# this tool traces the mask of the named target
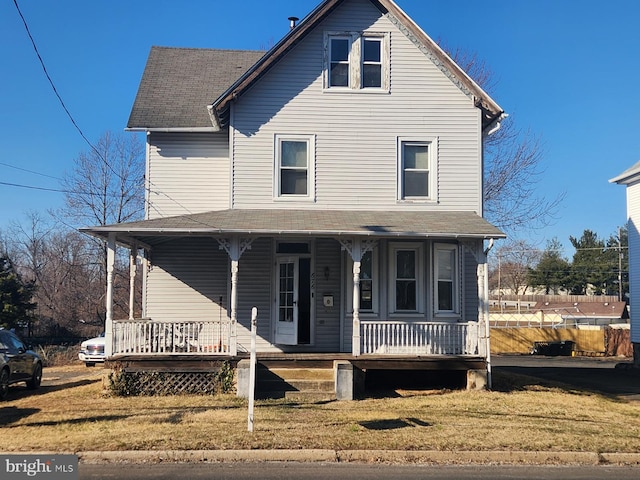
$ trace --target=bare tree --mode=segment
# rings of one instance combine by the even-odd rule
[[[515,126],[514,118],[510,116],[501,122],[501,129],[484,139],[485,158],[484,173],[484,216],[506,232],[511,234],[517,231],[538,228],[551,224],[564,197],[564,192],[552,198],[547,198],[540,194],[539,183],[543,181],[544,171],[543,165],[544,155],[540,138],[528,130],[522,130]],[[496,76],[483,60],[479,59],[477,54],[462,50],[450,50],[444,45],[443,47],[460,67],[479,85],[490,94],[497,84]]]
[[[518,295],[524,294],[529,286],[529,270],[538,264],[541,254],[540,250],[523,240],[512,241],[500,246],[492,255],[490,269],[490,289],[498,291],[501,296],[503,292],[511,294]]]
[[[137,135],[118,135],[105,131],[93,149],[86,152],[81,152],[74,162],[74,169],[63,177],[63,185],[66,195],[66,207],[63,213],[75,223],[85,226],[104,225],[129,221],[142,217],[144,204],[144,146]]]

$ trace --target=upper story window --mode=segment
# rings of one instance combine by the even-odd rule
[[[398,184],[398,200],[431,200],[435,198],[435,170],[434,166],[435,148],[434,142],[428,141],[411,141],[399,140]]]
[[[329,77],[329,87],[349,87],[350,67],[350,62],[349,62],[351,46],[351,39],[348,37],[331,37],[329,40],[329,48],[330,64],[328,73]]]
[[[277,198],[312,198],[312,192],[314,170],[313,166],[314,152],[314,142],[312,137],[308,136],[295,135],[293,136],[276,136],[275,163],[276,168],[275,177],[276,181],[274,187]]]
[[[383,43],[382,38],[368,37],[362,38],[362,88],[382,88],[382,78],[383,68],[382,59]]]
[[[374,33],[338,32],[325,34],[325,89],[340,91],[372,91],[385,92],[389,90],[389,34],[383,33]]]

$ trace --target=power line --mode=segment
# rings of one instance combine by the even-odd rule
[[[49,175],[39,172],[34,171],[19,167],[9,164],[2,162],[0,162],[0,165],[4,166],[18,170],[37,175],[54,179],[59,181],[63,180],[60,178],[55,176]]]
[[[33,48],[38,58],[40,64],[49,83],[52,88],[54,93],[63,109],[73,125],[80,135],[89,146],[111,171],[115,175],[122,180],[124,180],[121,175],[119,175],[107,161],[95,146],[91,143],[73,117],[58,91],[51,77],[39,52],[38,48],[29,28],[25,18],[20,9],[17,0],[13,0],[16,8],[24,26]]]

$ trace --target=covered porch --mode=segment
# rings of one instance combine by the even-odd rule
[[[481,361],[490,376],[486,257],[488,241],[505,235],[472,212],[395,212],[268,210],[229,210],[90,228],[84,231],[107,240],[106,353],[109,359],[178,359],[187,357],[240,359],[249,352],[250,306],[258,306],[258,354],[265,355],[324,354],[352,360],[364,358],[392,361],[400,358]],[[142,318],[134,318],[132,306],[129,319],[113,319],[113,273],[117,245],[130,249],[131,305],[139,257],[141,261],[143,280]],[[457,263],[450,291],[449,311],[438,311],[435,245],[445,245]],[[411,278],[398,280],[393,255],[398,251],[411,254],[420,270]],[[409,284],[415,293],[408,300],[411,312],[396,308],[396,293]],[[193,300],[183,300],[177,293],[183,288]]]

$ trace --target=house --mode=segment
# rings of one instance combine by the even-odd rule
[[[534,313],[540,315],[541,323],[550,322],[562,326],[570,327],[589,326],[604,326],[614,324],[623,324],[629,322],[629,314],[626,302],[620,301],[598,301],[598,297],[593,297],[586,301],[537,301],[533,308]]]
[[[629,270],[630,298],[629,305],[631,318],[630,322],[631,334],[631,341],[633,346],[634,366],[640,366],[640,317],[638,313],[640,309],[640,198],[640,161],[619,175],[611,179],[610,182],[622,185],[626,185],[628,237]]]
[[[112,273],[107,277],[107,356],[114,357],[180,355],[244,357],[251,346],[251,308],[257,307],[257,358],[329,358],[364,370],[374,368],[450,368],[472,371],[483,382],[490,371],[488,340],[486,252],[494,240],[506,236],[483,218],[483,138],[498,129],[505,112],[391,0],[325,0],[267,52],[152,47],[128,124],[128,130],[147,132],[146,217],[143,221],[88,228],[84,231],[107,240],[112,265],[117,244],[130,247],[132,260],[142,251],[145,257],[142,319],[113,319],[111,312]]]

